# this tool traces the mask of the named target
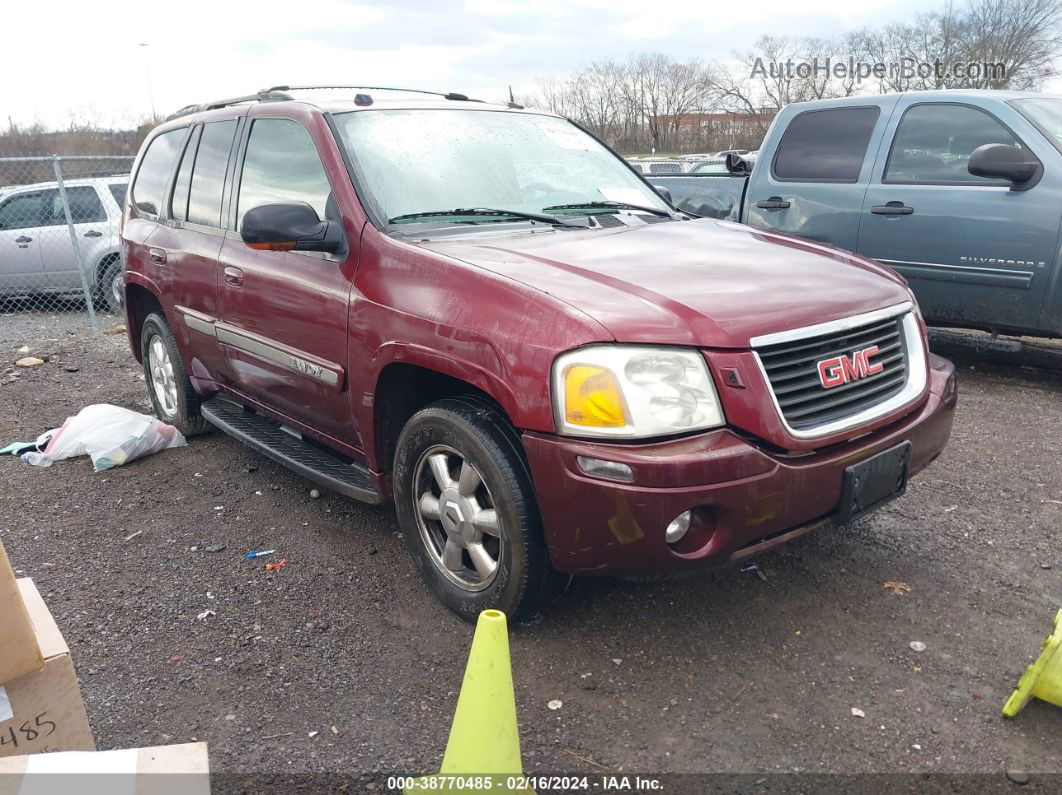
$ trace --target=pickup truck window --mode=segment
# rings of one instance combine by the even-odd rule
[[[782,137],[772,167],[772,175],[778,181],[856,183],[868,148],[869,141],[879,115],[878,107],[846,107],[826,110],[806,111],[793,118]]]
[[[1025,99],[1013,100],[1010,104],[1014,107],[1045,135],[1056,148],[1062,151],[1062,100],[1050,98]]]
[[[308,132],[300,123],[287,119],[264,118],[255,120],[250,133],[239,188],[237,230],[241,225],[244,214],[258,205],[276,202],[303,202],[312,206],[322,220],[326,217],[326,206],[331,190],[316,148]]]
[[[151,142],[141,161],[132,189],[133,203],[139,211],[156,216],[160,213],[172,168],[187,131],[186,127],[162,133]]]
[[[895,136],[883,180],[888,183],[964,184],[993,186],[1007,184],[998,180],[975,176],[968,171],[967,166],[971,153],[980,146],[987,144],[1000,144],[1022,148],[1022,143],[1001,123],[987,112],[967,105],[938,103],[912,105],[904,114]]]
[[[213,227],[220,227],[222,196],[228,159],[237,124],[235,120],[205,123],[200,139],[190,183],[187,218],[188,222]]]
[[[386,109],[349,112],[335,115],[340,137],[353,163],[359,186],[379,220],[449,208],[490,208],[540,214],[547,207],[614,201],[667,211],[661,199],[614,154],[569,121],[557,117],[519,112],[454,109],[450,110]]]

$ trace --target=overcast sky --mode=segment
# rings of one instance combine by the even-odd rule
[[[335,0],[259,0],[252,2],[186,0],[173,3],[41,0],[5,3],[0,94],[0,120],[64,125],[73,115],[119,126],[150,114],[152,101],[162,116],[184,105],[286,83],[345,83],[394,85],[465,93],[485,99],[503,99],[510,83],[518,95],[533,91],[536,77],[568,72],[595,60],[653,50],[677,57],[726,58],[734,48],[747,48],[761,33],[824,36],[901,17],[928,8],[918,0],[759,0],[753,3],[664,3],[647,0],[435,0],[383,0],[369,4]]]

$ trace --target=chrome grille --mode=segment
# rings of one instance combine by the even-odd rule
[[[872,322],[861,327],[755,348],[787,425],[796,430],[807,430],[854,415],[885,401],[902,391],[909,379],[902,315]],[[882,365],[882,371],[829,388],[823,387],[818,368],[820,362],[835,357],[851,355],[876,345],[880,351],[869,358],[870,365]]]

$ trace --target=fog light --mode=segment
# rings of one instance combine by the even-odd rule
[[[957,393],[957,382],[955,373],[953,372],[946,381],[941,397],[942,402],[947,402]]]
[[[665,539],[668,544],[674,544],[680,541],[685,535],[689,529],[693,512],[688,510],[677,516],[667,527],[665,533]]]
[[[628,465],[617,462],[608,461],[582,456],[577,456],[577,464],[584,473],[591,476],[626,482],[633,482],[633,472]]]

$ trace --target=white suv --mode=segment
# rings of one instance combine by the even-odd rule
[[[56,182],[14,187],[0,187],[0,296],[5,298],[78,295],[82,292],[79,260],[72,241],[63,202]],[[65,180],[64,185],[69,203],[74,236],[85,266],[88,285],[98,305],[113,312],[120,311],[123,292],[118,240],[118,226],[128,182],[128,174],[107,177]]]

